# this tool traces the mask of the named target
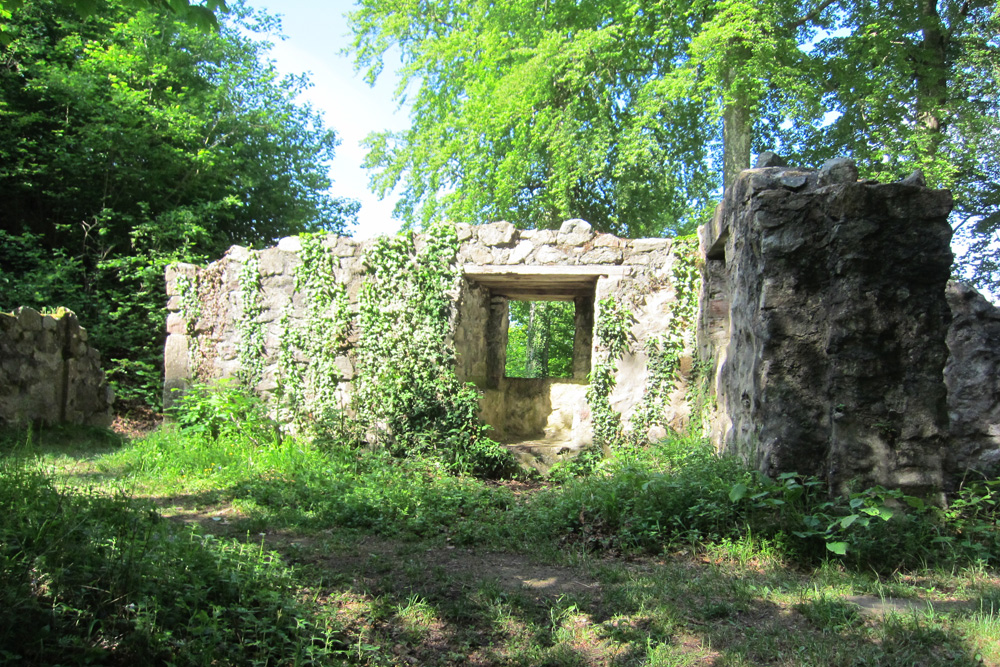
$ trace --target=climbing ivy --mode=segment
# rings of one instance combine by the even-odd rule
[[[199,295],[197,278],[193,279],[185,275],[180,275],[176,277],[175,286],[179,299],[179,313],[186,323],[186,330],[189,335],[194,333],[195,322],[200,315],[201,311],[201,301]]]
[[[630,430],[637,439],[643,437],[651,425],[661,424],[670,396],[676,388],[681,377],[681,360],[686,350],[691,350],[694,346],[699,294],[701,281],[698,263],[699,258],[697,237],[692,235],[675,239],[672,246],[671,282],[674,292],[670,318],[663,334],[649,339],[646,344],[648,378],[642,401],[633,414],[630,423]]]
[[[345,353],[351,326],[351,318],[345,286],[336,280],[340,260],[324,242],[326,234],[304,234],[299,237],[301,248],[298,254],[300,261],[294,272],[293,298],[286,305],[279,323],[282,334],[278,353],[279,393],[283,415],[302,425],[321,429],[332,421],[340,422],[343,407],[337,389],[342,373],[337,364],[338,357]],[[305,318],[292,318],[294,294],[300,295],[305,309]]]
[[[377,238],[364,256],[367,275],[359,296],[357,363],[358,371],[353,390],[353,408],[369,443],[383,446],[396,455],[422,454],[440,457],[449,467],[488,474],[501,472],[512,464],[509,452],[484,436],[484,427],[478,417],[478,393],[472,386],[460,383],[454,371],[454,350],[451,343],[452,303],[460,277],[454,262],[459,243],[453,226],[441,224],[430,227],[422,237],[420,248],[415,244],[413,233]]]
[[[595,318],[594,333],[595,343],[598,355],[593,364],[586,396],[592,415],[595,443],[606,451],[616,448],[626,441],[620,414],[611,407],[610,398],[616,384],[615,375],[617,363],[629,349],[633,316],[630,310],[613,297],[607,297],[599,302]]]
[[[242,312],[242,317],[237,330],[237,356],[240,366],[238,377],[241,386],[249,391],[254,390],[263,378],[265,354],[265,340],[264,329],[259,317],[263,311],[261,293],[262,288],[259,267],[259,254],[255,251],[250,251],[240,270],[238,277],[239,292],[238,296]]]

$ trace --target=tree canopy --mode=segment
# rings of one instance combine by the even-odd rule
[[[570,217],[584,217],[601,230],[634,236],[685,233],[703,219],[727,178],[748,165],[752,153],[774,148],[794,163],[815,166],[836,155],[853,157],[865,177],[895,180],[921,168],[931,186],[952,188],[956,195],[956,222],[973,233],[973,259],[981,284],[995,280],[995,255],[984,247],[1000,225],[1000,189],[997,170],[997,74],[1000,70],[999,11],[989,0],[811,0],[807,1],[699,0],[685,5],[666,0],[557,0],[497,3],[486,0],[362,0],[352,18],[356,63],[374,80],[393,48],[402,56],[402,79],[396,96],[412,104],[412,125],[407,131],[370,136],[368,162],[376,192],[401,191],[396,215],[411,225],[445,217],[474,222],[505,218],[525,227],[546,227]]]
[[[0,223],[0,308],[69,306],[80,315],[109,364],[120,396],[156,401],[161,379],[164,293],[163,268],[171,261],[198,261],[219,255],[232,243],[265,245],[285,235],[318,230],[344,231],[356,212],[358,204],[331,197],[328,165],[338,140],[314,110],[295,101],[307,80],[279,77],[265,55],[278,21],[237,5],[224,19],[219,32],[203,31],[162,12],[135,11],[130,2],[104,2],[87,18],[60,2],[29,0],[12,15],[9,44],[0,48],[0,190],[5,198]]]

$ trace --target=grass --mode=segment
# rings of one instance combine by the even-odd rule
[[[163,428],[135,441],[92,430],[57,429],[0,434],[0,664],[353,665],[1000,665],[1000,585],[995,508],[989,486],[961,498],[947,512],[917,507],[883,522],[879,510],[907,501],[877,489],[832,503],[808,480],[792,476],[772,483],[749,474],[733,461],[716,458],[696,441],[674,440],[603,462],[593,474],[555,484],[534,480],[490,482],[449,474],[435,461],[394,459],[379,452],[313,445],[264,431],[215,433]],[[846,545],[843,557],[828,548],[831,542]]]

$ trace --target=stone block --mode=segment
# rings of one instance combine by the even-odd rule
[[[164,360],[165,377],[169,380],[190,378],[190,364],[189,349],[190,341],[187,335],[172,334],[168,335],[165,343]]]
[[[549,245],[545,245],[538,248],[535,257],[535,263],[546,265],[562,263],[567,259],[567,253],[560,249]]]
[[[292,253],[299,253],[302,249],[302,242],[300,236],[291,236],[289,237],[284,237],[279,240],[277,244],[277,248],[282,251]]]
[[[267,248],[259,252],[259,258],[260,274],[265,277],[291,274],[290,254],[276,248]]]
[[[588,243],[593,239],[594,233],[590,224],[584,220],[580,219],[571,219],[563,222],[560,227],[557,237],[557,241],[558,245],[579,246]]]
[[[253,253],[253,251],[245,247],[237,245],[233,245],[226,251],[225,258],[238,263],[244,263]]]
[[[635,239],[628,243],[632,250],[638,253],[643,253],[655,251],[668,251],[671,246],[671,240],[664,238],[644,238],[642,239]]]
[[[618,247],[606,246],[601,246],[584,253],[582,257],[582,262],[590,264],[621,264],[624,256],[622,249]]]
[[[611,234],[603,233],[598,233],[593,240],[594,247],[613,247],[620,248],[625,246],[625,240]]]
[[[197,280],[198,267],[192,264],[184,263],[175,263],[167,266],[165,270],[166,292],[168,296],[178,296],[180,293],[177,288],[177,279],[183,276],[192,281]]]
[[[859,173],[856,165],[853,160],[843,157],[839,157],[826,161],[819,171],[819,182],[820,186],[857,182]]]
[[[21,307],[15,311],[17,316],[19,325],[22,331],[29,332],[40,331],[42,328],[42,317],[38,311],[29,307]]]
[[[477,226],[477,235],[480,242],[487,246],[507,246],[512,244],[515,236],[516,228],[512,223],[504,221],[491,223]]]
[[[507,263],[512,264],[518,264],[523,263],[526,258],[529,257],[534,250],[534,246],[532,242],[527,240],[521,240],[511,251],[507,259]]]
[[[167,314],[166,323],[166,330],[168,334],[178,334],[183,335],[187,333],[187,320],[176,312],[171,312]]]

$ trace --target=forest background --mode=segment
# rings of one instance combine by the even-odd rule
[[[966,249],[955,270],[986,290],[996,290],[1000,204],[1000,14],[992,1],[754,3],[748,0],[701,1],[683,5],[664,1],[527,2],[362,0],[350,20],[356,65],[373,81],[400,56],[397,100],[411,109],[408,129],[373,134],[366,143],[374,191],[399,194],[395,214],[409,228],[444,219],[473,223],[507,219],[524,228],[551,228],[567,218],[585,218],[599,230],[633,237],[689,234],[710,212],[728,179],[762,150],[775,150],[793,164],[815,165],[840,154],[856,159],[863,177],[891,182],[920,169],[931,187],[950,187],[955,195],[954,226]],[[280,22],[242,2],[205,8],[155,0],[3,0],[0,12],[0,308],[66,306],[78,313],[101,353],[122,404],[158,406],[162,373],[164,267],[170,262],[214,259],[233,243],[262,247],[285,235],[314,231],[348,232],[358,203],[330,195],[329,164],[338,140],[319,113],[300,101],[307,77],[279,75],[268,54]]]

